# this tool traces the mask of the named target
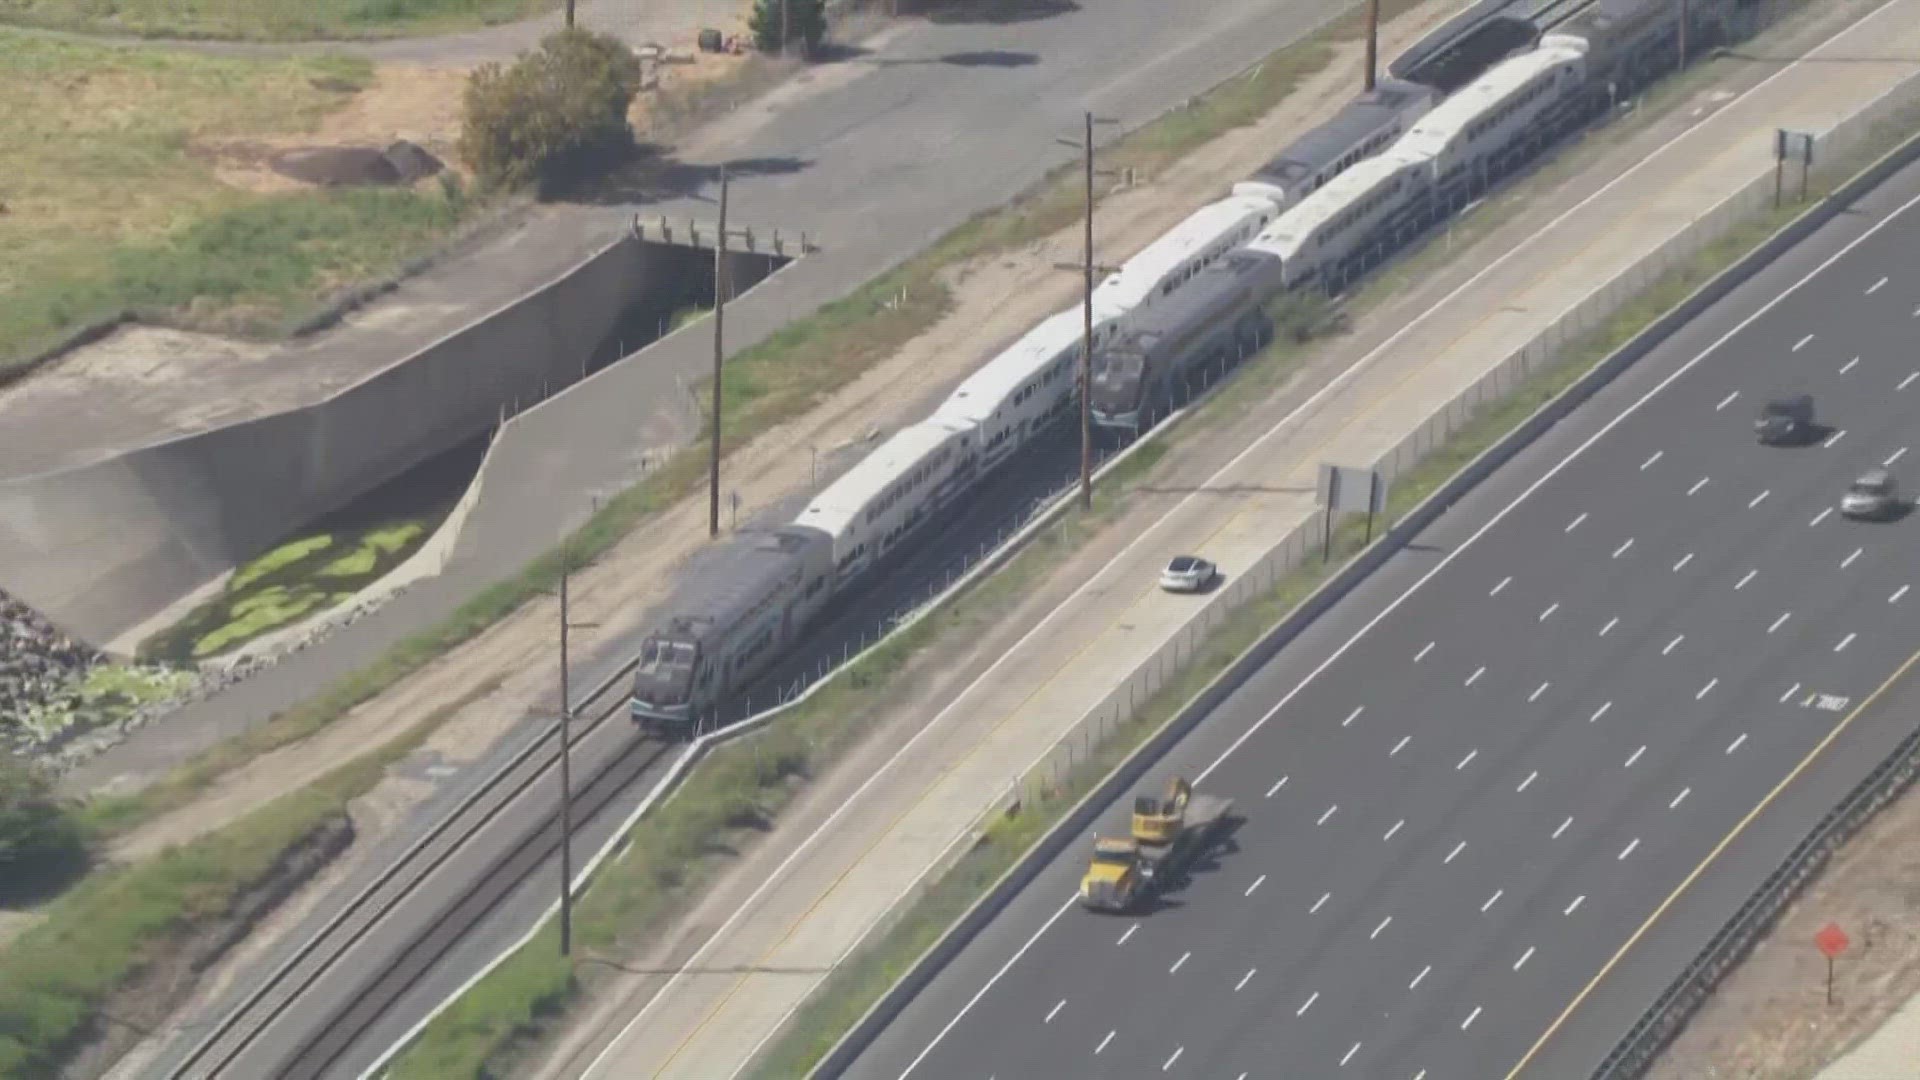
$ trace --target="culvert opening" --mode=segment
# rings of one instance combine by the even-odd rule
[[[156,660],[195,662],[219,658],[261,637],[341,606],[410,558],[439,529],[474,480],[496,428],[493,424],[296,529],[234,570],[222,592],[139,644],[139,656]],[[617,315],[611,328],[580,363],[565,365],[579,375],[548,390],[550,396],[644,348],[683,325],[711,313],[715,301],[714,250],[641,241],[646,285]],[[770,254],[734,251],[728,253],[729,304],[791,260]],[[497,403],[509,415],[527,401]]]

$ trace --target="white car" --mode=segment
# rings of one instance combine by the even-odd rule
[[[1890,470],[1881,465],[1869,469],[1853,482],[1843,496],[1839,507],[1844,516],[1856,519],[1883,520],[1893,516],[1901,506],[1899,492]]]
[[[1163,589],[1173,592],[1199,592],[1211,583],[1217,572],[1215,565],[1199,557],[1183,555],[1173,558],[1160,577],[1160,584]]]

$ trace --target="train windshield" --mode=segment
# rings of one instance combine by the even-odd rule
[[[656,637],[647,639],[642,648],[640,660],[635,673],[636,693],[663,701],[681,699],[691,685],[693,671],[698,658],[698,647],[693,643]]]
[[[1092,373],[1091,406],[1094,412],[1105,416],[1130,414],[1139,408],[1145,368],[1144,352],[1135,350],[1117,351],[1096,355]]]

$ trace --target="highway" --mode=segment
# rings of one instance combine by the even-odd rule
[[[1872,464],[1920,465],[1920,433],[1908,419],[1920,399],[1920,275],[1909,255],[1920,241],[1920,169],[1906,170],[1671,339],[1456,506],[1383,570],[1262,669],[1148,775],[1140,790],[1157,790],[1175,770],[1234,800],[1247,820],[1189,884],[1137,919],[1091,915],[1070,899],[1087,849],[1065,852],[916,999],[848,1073],[858,1077],[1194,1076],[1484,1078],[1585,1076],[1787,848],[1914,723],[1910,710],[1873,707],[1920,641],[1920,571],[1908,555],[1918,522],[1855,523],[1832,511],[1848,481]],[[1830,433],[1805,448],[1761,447],[1752,436],[1753,411],[1773,394],[1811,392]],[[1102,818],[1103,832],[1125,831],[1124,798]]]

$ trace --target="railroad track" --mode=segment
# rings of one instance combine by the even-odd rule
[[[458,853],[532,785],[547,777],[559,759],[556,723],[496,771],[346,904],[328,922],[211,1028],[186,1056],[162,1074],[169,1080],[222,1077],[277,1019],[437,869]],[[288,1076],[318,1076],[364,1027],[418,979],[425,970],[559,846],[557,813],[551,810],[493,865],[475,889],[461,894],[394,957],[369,976],[367,986],[321,1030],[304,1042]],[[576,824],[589,818],[667,752],[667,744],[637,736],[577,785],[572,802]],[[592,715],[576,724],[572,739],[580,742],[618,715],[625,703],[622,695],[594,710],[591,706],[620,685],[629,668],[624,666],[592,691],[581,704]]]

